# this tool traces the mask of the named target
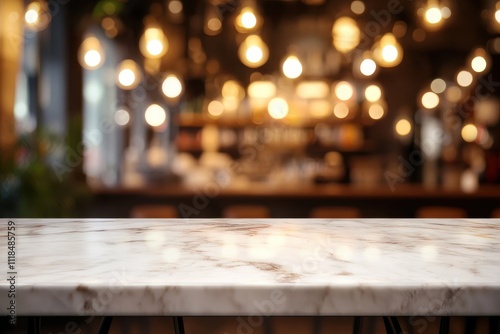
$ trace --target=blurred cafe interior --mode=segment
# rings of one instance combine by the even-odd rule
[[[486,0],[99,0],[1,0],[0,13],[0,215],[4,217],[57,217],[302,218],[414,217],[429,218],[500,217],[500,1]]]

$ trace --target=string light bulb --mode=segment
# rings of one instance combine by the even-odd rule
[[[244,6],[241,10],[235,20],[235,27],[238,32],[243,33],[247,33],[255,31],[262,25],[263,19],[258,15],[256,10],[251,6]]]
[[[250,68],[256,68],[260,67],[266,63],[269,57],[269,49],[262,39],[257,35],[249,35],[243,42],[240,46],[238,50],[238,55],[241,62],[246,66]]]
[[[47,3],[44,1],[33,1],[26,6],[26,11],[24,17],[25,25],[28,30],[35,31],[41,31],[48,27],[50,23],[52,18]]]
[[[470,68],[476,73],[483,73],[489,70],[491,65],[491,58],[486,50],[482,48],[478,48],[473,51],[469,57]]]
[[[303,69],[302,65],[300,61],[296,56],[292,55],[291,55],[287,57],[283,63],[282,68],[283,73],[287,78],[294,79],[298,78],[302,73]]]
[[[117,73],[116,82],[118,86],[122,89],[126,90],[130,90],[136,88],[140,82],[141,78],[141,73],[139,67],[136,62],[130,59],[126,59],[119,64]]]
[[[355,49],[358,45],[360,41],[361,35],[360,30],[355,20],[349,17],[339,17],[334,23],[332,30],[333,45],[339,52],[343,53],[347,53]]]
[[[163,93],[167,98],[174,99],[178,98],[181,94],[183,90],[183,86],[181,80],[174,74],[169,74],[171,75],[167,75],[162,84],[162,91]]]
[[[148,26],[145,30],[139,41],[140,50],[144,57],[151,59],[158,59],[162,57],[167,53],[169,46],[168,40],[164,34],[162,29],[156,26]]]
[[[443,5],[436,0],[429,0],[425,6],[421,10],[423,22],[427,30],[435,30],[439,29],[448,18],[451,17],[451,9],[448,7]]]
[[[79,62],[82,67],[88,70],[95,70],[101,67],[105,60],[105,54],[101,44],[98,38],[93,35],[88,35],[83,41],[79,49],[78,56]]]
[[[373,55],[377,63],[382,67],[388,68],[398,66],[401,62],[403,58],[403,48],[392,33],[387,33],[374,45],[373,50]]]

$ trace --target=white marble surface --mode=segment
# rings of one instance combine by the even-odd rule
[[[259,220],[37,220],[15,219],[17,244],[16,269],[17,273],[16,290],[17,315],[37,314],[42,315],[104,315],[235,315],[239,314],[294,315],[445,315],[500,315],[500,220],[413,220],[407,219],[321,220],[291,219]],[[7,277],[7,220],[3,219],[1,227],[3,240],[0,244],[1,267]],[[0,314],[6,314],[8,283],[4,279],[0,283]]]

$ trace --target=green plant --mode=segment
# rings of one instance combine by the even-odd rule
[[[85,184],[76,177],[77,170],[65,174],[62,178],[58,177],[50,162],[61,158],[59,152],[65,152],[67,147],[75,147],[75,135],[70,132],[65,138],[57,136],[45,131],[36,131],[29,134],[20,136],[11,155],[0,158],[0,216],[7,217],[40,218],[49,218],[72,217],[78,215],[79,208],[90,195]]]

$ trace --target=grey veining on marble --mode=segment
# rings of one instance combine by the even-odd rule
[[[210,219],[190,220],[101,219],[97,220],[64,220],[16,219],[16,302],[18,315],[94,315],[311,315],[500,315],[500,220],[489,219],[421,220],[404,219],[318,220],[299,219],[239,220]],[[7,274],[7,219],[1,225],[3,239],[0,244],[1,266]],[[0,282],[0,314],[7,314],[9,284],[5,279]]]

